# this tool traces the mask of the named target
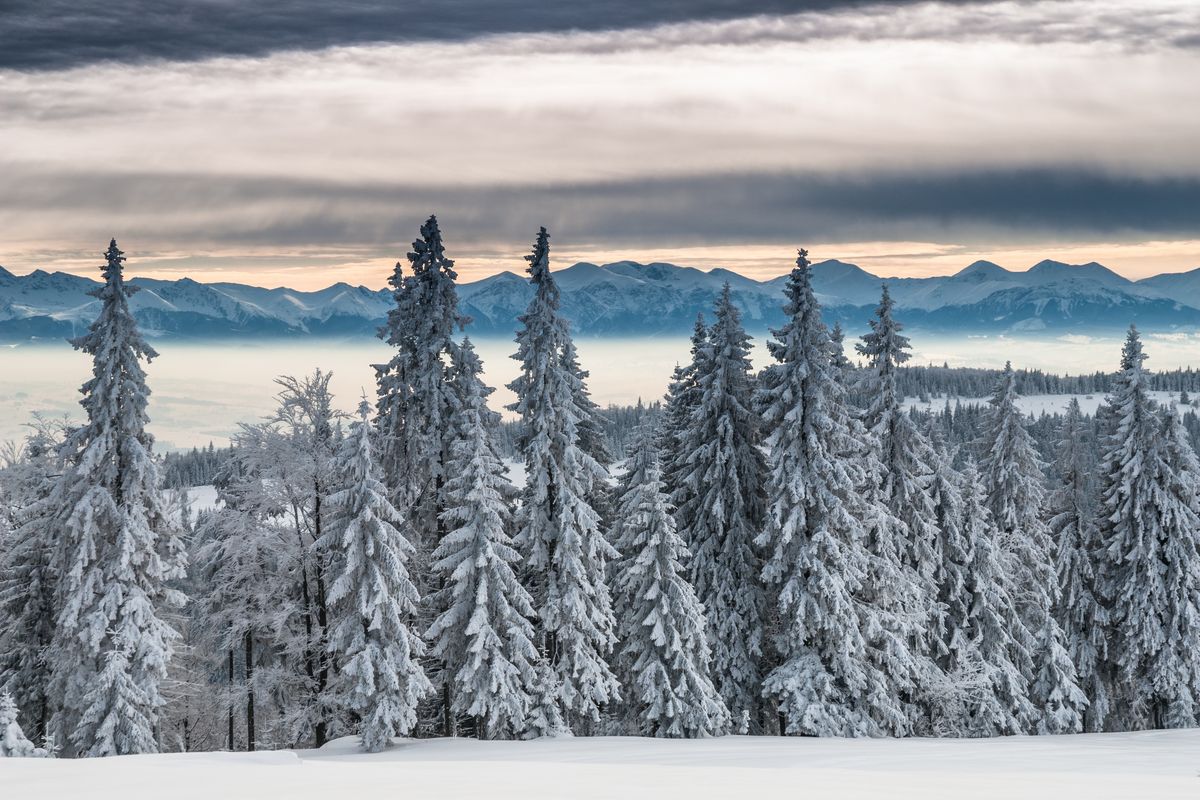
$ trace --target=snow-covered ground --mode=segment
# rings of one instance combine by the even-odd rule
[[[219,504],[217,490],[212,484],[207,485],[194,486],[187,489],[193,514],[211,510]]]
[[[1032,798],[1200,798],[1200,730],[1047,737],[1014,737],[983,740],[862,740],[730,737],[696,741],[627,738],[557,739],[522,742],[479,742],[471,740],[405,740],[377,756],[357,753],[352,739],[342,739],[320,750],[242,754],[218,753],[129,757],[78,761],[18,759],[0,761],[0,796],[8,798],[88,798],[94,800],[277,798],[315,800],[386,798],[487,798],[491,799],[684,798],[920,798],[924,800],[979,798],[1027,799]]]
[[[1017,400],[1017,406],[1023,413],[1038,416],[1042,414],[1063,413],[1072,398],[1078,399],[1083,414],[1094,414],[1106,397],[1104,392],[1089,394],[1053,394],[1020,396]],[[927,402],[922,402],[915,398],[906,398],[904,405],[908,408],[914,407],[924,411],[939,411],[945,407],[948,399],[944,397],[934,398]],[[1153,391],[1148,394],[1163,406],[1170,407],[1173,403],[1181,413],[1190,407],[1178,405],[1179,392]],[[957,401],[965,405],[987,405],[991,397],[950,397],[949,402],[952,408]]]

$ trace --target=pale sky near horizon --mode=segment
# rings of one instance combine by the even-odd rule
[[[788,271],[798,245],[886,276],[949,274],[982,257],[1018,271],[1046,257],[1070,263],[1097,261],[1130,278],[1200,268],[1200,4],[1189,0],[1089,0],[932,3],[810,0],[611,0],[551,7],[531,0],[362,1],[344,9],[314,0],[285,0],[255,8],[222,0],[186,0],[168,15],[149,0],[13,0],[0,23],[0,263],[18,274],[37,268],[93,275],[109,236],[117,236],[133,274],[316,288],[338,281],[381,287],[427,213],[436,212],[463,281],[522,267],[536,227],[550,228],[556,266],[626,259],[729,268],[760,279]]]

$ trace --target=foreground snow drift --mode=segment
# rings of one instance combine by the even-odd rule
[[[402,740],[385,753],[360,755],[352,739],[338,740],[322,750],[245,754],[217,753],[127,757],[81,761],[0,760],[0,795],[12,798],[204,798],[285,798],[299,800],[387,798],[634,798],[826,797],[847,798],[1063,798],[1200,797],[1200,730],[1046,737],[1017,737],[982,740],[860,740],[730,737],[697,741],[615,738],[538,740],[530,742],[479,742],[471,740]]]

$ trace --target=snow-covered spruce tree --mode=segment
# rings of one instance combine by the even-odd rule
[[[1100,517],[1101,548],[1098,564],[1101,594],[1109,612],[1108,661],[1114,684],[1108,727],[1131,728],[1187,727],[1195,725],[1200,704],[1200,664],[1196,663],[1200,634],[1200,556],[1197,538],[1200,534],[1196,492],[1200,491],[1200,470],[1193,452],[1173,414],[1165,421],[1149,394],[1142,345],[1136,329],[1131,327],[1122,352],[1121,370],[1107,402],[1106,418],[1111,426],[1099,471],[1103,490]]]
[[[606,578],[606,563],[617,554],[603,536],[599,516],[587,498],[592,487],[605,479],[606,471],[579,446],[580,408],[575,395],[577,380],[564,356],[570,338],[566,320],[559,313],[559,293],[549,269],[549,236],[542,227],[531,255],[526,257],[535,293],[516,336],[521,373],[509,386],[518,398],[510,408],[521,416],[520,446],[526,460],[526,478],[515,541],[531,577],[529,583],[539,617],[539,644],[562,685],[561,702],[574,723],[599,721],[601,707],[619,698],[618,683],[605,660],[615,642],[615,625]]]
[[[435,216],[429,216],[407,256],[411,273],[406,277],[399,262],[390,280],[395,303],[378,335],[397,350],[388,364],[377,366],[377,425],[380,436],[380,460],[385,481],[397,506],[403,510],[411,526],[415,550],[412,566],[417,588],[426,601],[419,614],[424,626],[445,609],[432,604],[440,588],[428,564],[445,531],[443,520],[452,417],[456,401],[451,384],[451,366],[457,347],[456,335],[470,320],[459,312],[454,262],[446,257],[442,235]],[[442,735],[453,736],[455,727],[444,665],[431,665],[431,676],[440,687]]]
[[[657,446],[663,479],[670,502],[675,507],[677,530],[685,531],[691,528],[690,522],[680,516],[680,505],[685,498],[684,479],[690,471],[687,462],[689,453],[686,446],[686,436],[691,416],[699,405],[701,394],[696,376],[707,348],[707,327],[702,314],[698,314],[691,339],[691,357],[689,363],[676,366],[664,400],[663,422],[659,429],[659,438]]]
[[[512,503],[516,495],[492,440],[492,432],[500,416],[488,408],[487,399],[493,390],[482,382],[482,365],[470,341],[463,339],[453,366],[455,389],[462,401],[453,418],[455,431],[450,456],[443,523],[448,531],[433,555],[433,569],[443,576],[444,588],[436,606],[444,609],[428,631],[435,657],[441,659],[452,682],[452,711],[475,718],[477,738],[515,738],[526,730],[539,653],[533,643],[533,602],[513,571],[519,557],[511,544]]]
[[[1053,665],[1043,663],[1037,675],[1030,675],[1031,699],[1041,716],[1033,732],[1068,733],[1081,731],[1087,701],[1077,683],[1075,670],[1067,655],[1065,634],[1053,615],[1059,591],[1053,556],[1053,546],[1042,512],[1044,506],[1043,467],[1016,403],[1015,376],[1010,363],[1006,365],[993,397],[982,441],[981,473],[990,512],[998,529],[1006,566],[1015,589],[1018,610],[1026,629],[1037,637],[1037,648]]]
[[[47,751],[37,747],[27,738],[18,721],[18,708],[11,695],[7,692],[2,692],[0,696],[0,758],[35,757],[46,757]]]
[[[393,735],[408,733],[416,723],[417,704],[433,689],[418,661],[425,647],[411,626],[420,599],[405,566],[414,549],[403,530],[409,527],[402,514],[392,505],[372,453],[368,405],[364,400],[338,460],[344,486],[329,499],[337,512],[328,539],[318,543],[333,553],[340,570],[329,591],[330,617],[329,650],[339,667],[330,690],[336,704],[358,720],[362,749],[375,753],[386,747]]]
[[[87,421],[70,433],[64,445],[66,467],[49,500],[57,511],[58,543],[54,569],[58,579],[56,627],[50,657],[54,670],[51,694],[58,707],[50,729],[69,754],[87,756],[156,751],[154,729],[163,700],[159,691],[177,634],[163,619],[163,612],[184,602],[168,583],[184,575],[184,547],[174,523],[168,518],[160,491],[158,469],[151,452],[153,437],[145,431],[149,393],[140,360],[156,356],[139,333],[128,302],[136,287],[126,285],[123,274],[124,256],[113,240],[105,254],[104,285],[94,291],[101,309],[89,332],[71,343],[93,358],[93,376],[80,390]],[[120,709],[109,724],[96,715],[103,709]]]
[[[761,391],[768,436],[769,467],[767,523],[759,542],[768,554],[762,575],[774,594],[780,623],[775,643],[781,660],[764,681],[764,694],[778,703],[788,733],[831,736],[902,735],[910,729],[909,712],[900,697],[915,688],[916,661],[889,610],[874,603],[876,595],[888,587],[869,585],[889,580],[866,546],[872,531],[892,518],[870,501],[867,486],[872,468],[860,443],[854,440],[844,388],[838,381],[828,331],[820,317],[806,252],[802,250],[785,289],[787,321],[767,346],[776,360]]]
[[[730,723],[729,713],[710,677],[710,653],[706,639],[704,610],[685,575],[681,561],[688,553],[677,533],[662,484],[651,431],[646,430],[634,459],[640,479],[627,481],[619,502],[620,520],[617,548],[622,554],[616,583],[620,609],[623,673],[628,676],[627,697],[634,708],[639,730],[647,736],[694,738],[725,733]]]
[[[1085,716],[1085,730],[1102,731],[1109,707],[1108,688],[1102,671],[1106,653],[1107,610],[1097,595],[1095,561],[1100,554],[1099,533],[1096,521],[1096,501],[1092,477],[1095,467],[1090,446],[1091,426],[1085,423],[1077,398],[1072,398],[1068,405],[1058,442],[1059,450],[1056,466],[1057,484],[1049,499],[1049,530],[1056,544],[1056,566],[1060,591],[1056,615],[1066,636],[1067,650],[1076,668],[1079,684],[1090,701]]]
[[[56,583],[52,562],[56,539],[55,508],[49,501],[61,470],[60,453],[62,427],[35,416],[34,431],[26,440],[23,460],[7,468],[5,478],[6,500],[13,505],[11,526],[4,545],[0,547],[0,689],[11,693],[17,706],[22,709],[27,733],[37,741],[45,737],[52,705],[47,693],[51,680],[52,665],[47,658],[54,634]]]
[[[761,730],[761,678],[759,666],[763,651],[763,626],[765,603],[760,583],[761,568],[753,541],[761,531],[764,512],[763,486],[766,468],[760,445],[759,419],[753,408],[753,387],[749,341],[727,283],[716,303],[703,354],[694,364],[698,398],[681,436],[687,466],[682,476],[679,518],[689,526],[679,531],[692,555],[688,577],[707,613],[713,680],[735,721],[749,720],[754,731]]]
[[[377,366],[377,423],[381,441],[379,458],[385,480],[402,506],[408,509],[420,556],[427,556],[437,544],[442,532],[440,516],[445,507],[441,492],[447,476],[445,466],[449,456],[449,430],[454,401],[450,380],[450,364],[457,348],[456,333],[470,321],[459,312],[454,262],[446,256],[436,216],[429,216],[407,256],[412,275],[405,276],[399,262],[390,280],[395,303],[378,335],[397,350],[389,363]]]
[[[1041,716],[1030,700],[1030,680],[1038,641],[1022,622],[1014,596],[1016,591],[1001,549],[1000,536],[987,507],[986,494],[974,462],[968,459],[956,490],[949,487],[939,496],[945,501],[958,494],[957,512],[952,501],[936,506],[945,514],[940,527],[942,534],[940,596],[947,609],[944,621],[944,654],[940,659],[947,682],[946,701],[935,709],[935,730],[942,735],[982,737],[1016,734],[1035,729]]]
[[[885,285],[869,331],[855,348],[867,361],[857,390],[870,401],[861,419],[876,444],[882,469],[878,473],[880,498],[901,525],[888,528],[871,542],[877,559],[896,560],[894,571],[906,582],[913,582],[920,595],[918,601],[929,617],[922,624],[910,626],[912,644],[916,652],[926,655],[936,652],[939,644],[934,632],[940,627],[941,610],[934,574],[938,560],[935,551],[938,538],[937,517],[929,489],[937,458],[928,439],[902,406],[903,397],[897,388],[897,371],[910,358],[908,338],[901,334],[902,326],[893,316],[894,303]]]

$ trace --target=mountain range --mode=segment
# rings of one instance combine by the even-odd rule
[[[1047,259],[1024,271],[1011,271],[988,261],[977,261],[954,275],[922,278],[880,278],[852,264],[830,259],[813,265],[813,281],[829,321],[838,320],[852,333],[862,329],[878,301],[881,283],[887,285],[897,305],[897,316],[915,331],[974,334],[1058,332],[1114,332],[1136,322],[1142,329],[1160,331],[1200,330],[1200,269],[1131,281],[1096,262],[1075,266]],[[128,281],[140,289],[130,300],[141,327],[154,339],[286,338],[319,336],[349,338],[373,336],[392,304],[391,291],[341,283],[312,292],[229,283],[201,283],[188,278],[172,281],[135,277]],[[726,269],[703,270],[663,263],[619,262],[601,265],[582,262],[556,272],[564,312],[580,336],[633,336],[688,333],[698,313],[709,309],[727,281],[749,330],[760,333],[781,323],[785,276],[760,282]],[[88,294],[99,282],[78,275],[38,270],[20,277],[0,267],[0,343],[63,339],[82,333],[98,311],[98,301]],[[510,335],[532,292],[524,277],[505,272],[459,286],[461,308],[474,320],[467,331],[477,336]]]

